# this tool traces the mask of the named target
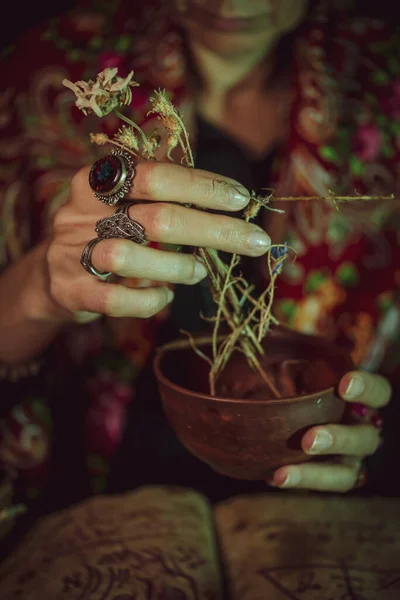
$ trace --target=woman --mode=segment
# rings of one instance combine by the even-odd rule
[[[23,37],[16,53],[5,60],[2,80],[7,82],[4,102],[2,234],[4,270],[0,280],[0,357],[9,376],[16,365],[43,357],[44,366],[37,376],[3,386],[12,411],[4,418],[1,454],[5,469],[33,494],[48,479],[49,430],[45,423],[50,414],[64,426],[56,429],[56,442],[73,452],[70,428],[83,421],[85,443],[93,489],[101,490],[122,434],[128,405],[132,424],[136,402],[131,403],[134,385],[146,395],[143,376],[155,343],[188,320],[192,329],[203,293],[204,267],[189,254],[174,254],[112,238],[96,244],[89,260],[95,273],[110,272],[124,279],[107,284],[83,269],[79,261],[97,220],[114,212],[95,198],[88,182],[89,167],[99,155],[89,145],[89,131],[99,131],[100,121],[78,116],[72,109],[73,96],[60,85],[62,80],[88,79],[106,67],[118,66],[122,75],[134,69],[141,86],[133,98],[134,121],[145,120],[148,94],[157,87],[169,88],[174,103],[180,108],[195,142],[197,171],[190,171],[176,164],[139,164],[127,200],[152,200],[132,205],[128,215],[144,227],[148,239],[158,243],[207,246],[252,257],[262,257],[272,241],[289,240],[299,257],[283,274],[278,290],[278,317],[299,329],[336,338],[350,338],[360,370],[345,375],[338,390],[360,415],[360,424],[313,427],[302,439],[304,451],[327,459],[277,469],[271,483],[275,486],[344,492],[360,482],[361,458],[374,453],[379,445],[379,428],[370,422],[369,415],[389,402],[390,384],[386,377],[368,372],[384,368],[376,353],[387,356],[387,323],[398,323],[396,260],[400,259],[389,203],[337,211],[328,203],[296,202],[285,218],[269,216],[263,228],[231,217],[248,203],[250,189],[271,186],[277,195],[328,195],[330,189],[379,195],[395,192],[398,186],[399,146],[397,125],[399,71],[391,38],[377,20],[352,18],[329,2],[258,0],[170,2],[135,8],[131,2],[94,11],[77,11]],[[213,215],[180,206],[187,203],[221,211]],[[112,116],[104,124],[106,132],[116,129]],[[139,289],[127,285],[131,278],[143,280]],[[193,314],[181,315],[190,298]],[[178,284],[174,300],[168,283]],[[341,455],[341,462],[329,460],[330,455]],[[149,286],[147,280],[157,280],[161,285]],[[35,49],[35,66],[29,63]]]

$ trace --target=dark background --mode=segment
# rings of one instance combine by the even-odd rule
[[[0,22],[0,47],[3,48],[14,41],[19,34],[27,28],[73,7],[79,4],[79,0],[54,0],[51,2],[47,0],[43,1],[38,0],[35,2],[26,2],[22,6],[20,2],[7,2],[2,11],[3,13]],[[356,10],[361,14],[367,14],[372,16],[383,17],[400,24],[400,12],[398,4],[395,0],[356,0]],[[132,8],[138,1],[142,2],[147,0],[131,0]]]
[[[4,2],[7,6],[3,6],[3,15],[0,21],[0,43],[2,49],[11,43],[15,41],[16,37],[27,28],[41,22],[77,5],[77,0],[53,0],[52,2],[46,1],[27,2],[23,4],[19,2],[10,2],[5,0]]]

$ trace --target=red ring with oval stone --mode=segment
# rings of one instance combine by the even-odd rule
[[[111,206],[115,205],[119,201],[123,199],[131,187],[135,171],[136,162],[133,156],[126,152],[121,150],[113,150],[111,154],[104,157],[95,162],[90,171],[89,176],[89,184],[95,195],[99,200]]]

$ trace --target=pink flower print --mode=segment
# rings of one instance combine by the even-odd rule
[[[112,456],[117,448],[121,440],[125,426],[125,406],[119,402],[112,393],[107,391],[97,397],[97,401],[90,406],[87,415],[88,441],[92,451],[100,452],[104,456]]]
[[[133,390],[129,385],[118,379],[118,375],[108,370],[103,370],[97,372],[95,377],[91,378],[87,383],[87,387],[90,397],[86,423],[88,444],[92,452],[99,453],[104,456],[112,456],[119,444],[121,440],[125,426],[126,409],[133,397]]]
[[[113,391],[117,400],[123,405],[127,405],[130,401],[132,397],[132,391],[131,387],[121,382],[117,384],[116,384]]]
[[[132,398],[132,393],[133,391],[130,385],[118,379],[118,375],[117,374],[107,370],[103,370],[97,372],[95,377],[90,378],[87,382],[87,388],[95,403],[97,402],[97,397],[104,393],[109,393],[114,397],[116,401],[123,405],[127,405]]]
[[[377,126],[373,124],[360,126],[354,140],[354,150],[357,157],[364,162],[372,162],[378,157],[382,141],[382,136],[381,132]]]

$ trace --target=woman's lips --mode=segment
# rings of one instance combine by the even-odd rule
[[[209,19],[207,24],[211,29],[215,29],[223,31],[233,32],[242,31],[248,30],[251,26],[254,23],[252,19],[244,19],[232,18],[228,19],[218,17]]]
[[[260,25],[260,21],[264,22],[268,14],[266,13],[253,17],[249,17],[227,18],[214,14],[210,11],[206,10],[199,6],[191,5],[186,14],[188,18],[206,28],[220,31],[233,32],[244,32],[253,29],[255,25]]]

